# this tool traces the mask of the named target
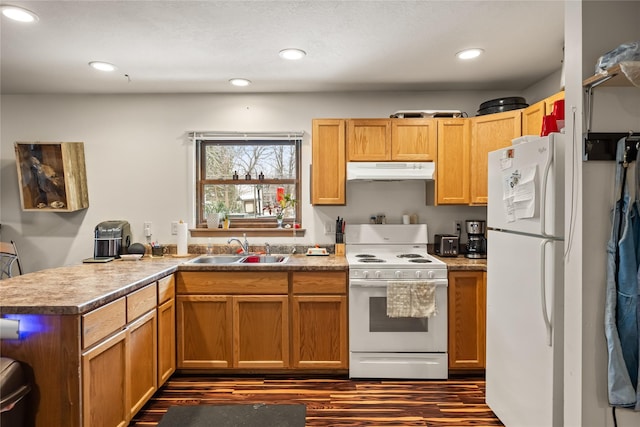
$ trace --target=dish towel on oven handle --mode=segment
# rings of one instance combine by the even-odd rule
[[[392,318],[409,317],[422,318],[437,314],[437,309],[435,299],[435,294],[436,286],[433,282],[427,281],[390,281],[387,286],[387,316]]]

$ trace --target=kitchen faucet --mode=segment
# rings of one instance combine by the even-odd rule
[[[246,236],[246,233],[243,233],[244,242],[242,242],[239,238],[233,237],[228,239],[228,244],[230,244],[234,241],[235,241],[241,246],[243,254],[248,254],[249,252],[249,243]]]

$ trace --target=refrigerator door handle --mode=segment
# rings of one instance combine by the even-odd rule
[[[553,241],[549,239],[544,239],[540,244],[541,253],[540,272],[540,281],[541,303],[543,319],[545,324],[547,336],[547,344],[550,348],[552,345],[552,325],[550,317],[547,310],[546,291],[546,259],[545,255],[546,251],[546,245],[552,243]]]
[[[552,137],[548,137],[549,144],[548,149],[548,156],[545,163],[544,170],[541,180],[540,210],[540,225],[541,229],[540,232],[541,236],[546,237],[553,237],[546,233],[546,207],[547,185],[549,178],[551,166],[553,161],[554,145],[554,141]]]

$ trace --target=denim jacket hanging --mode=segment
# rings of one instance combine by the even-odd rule
[[[618,142],[615,193],[622,198],[616,203],[612,213],[612,229],[607,248],[607,275],[605,309],[605,332],[608,350],[608,398],[611,406],[627,407],[640,411],[640,385],[638,380],[640,343],[640,308],[638,295],[640,291],[640,223],[638,194],[640,190],[638,183],[640,172],[637,158],[635,164],[636,169],[635,198],[631,199],[625,176],[627,172],[626,167],[622,164],[625,148],[625,138]]]

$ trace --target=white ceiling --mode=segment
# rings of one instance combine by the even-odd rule
[[[521,90],[560,69],[562,59],[564,6],[562,1],[541,0],[531,1],[372,1],[162,1],[158,0],[136,1],[24,1],[0,0],[0,4],[23,6],[39,15],[39,22],[30,25],[13,22],[4,17],[0,19],[1,65],[0,83],[2,94],[29,93],[172,93],[295,92],[389,90]],[[463,63],[454,56],[456,52],[468,47],[481,47],[486,53],[478,59]],[[280,49],[294,47],[307,51],[307,57],[297,62],[286,61],[277,56]],[[109,61],[119,68],[113,74],[100,73],[86,65],[93,60]],[[227,81],[235,76],[250,79],[254,84],[245,88],[231,87]]]

